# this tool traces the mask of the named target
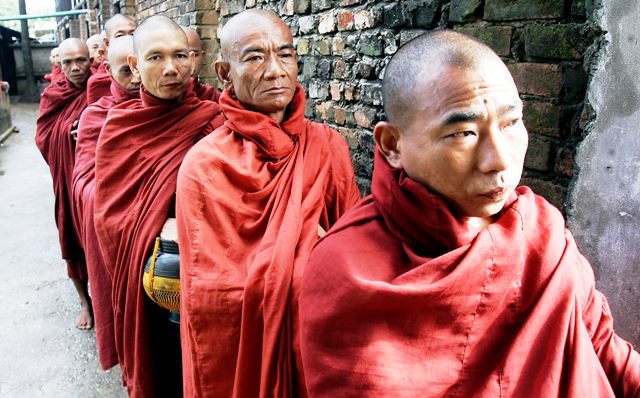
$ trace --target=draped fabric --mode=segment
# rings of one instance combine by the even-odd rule
[[[87,274],[83,251],[73,223],[72,204],[72,177],[75,160],[75,144],[71,134],[73,124],[80,116],[87,104],[86,100],[85,89],[76,87],[65,78],[48,86],[42,94],[40,104],[40,112],[36,128],[36,144],[46,162],[49,166],[52,177],[55,200],[55,220],[58,231],[62,257],[67,263],[67,270],[69,277],[76,279],[87,280]]]
[[[181,268],[181,327],[185,397],[281,397],[304,396],[304,379],[300,363],[297,324],[299,282],[309,252],[318,238],[318,225],[327,230],[359,197],[347,146],[340,134],[325,125],[311,122],[304,118],[305,100],[303,89],[299,85],[284,121],[280,124],[265,115],[248,110],[238,102],[233,91],[224,91],[219,101],[227,119],[224,125],[195,146],[184,161],[178,178],[177,213]]]
[[[302,356],[309,394],[314,397],[369,396],[418,397],[609,397],[618,396],[637,397],[640,393],[640,355],[613,332],[611,315],[605,297],[595,289],[593,271],[578,249],[559,212],[527,187],[518,187],[495,222],[480,232],[473,232],[453,216],[444,201],[400,171],[392,169],[380,153],[376,152],[371,196],[364,199],[347,213],[313,250],[304,277],[300,302]]]
[[[46,74],[43,76],[44,80],[54,83],[61,80],[66,79],[66,78],[62,70],[60,65],[52,65],[50,69],[51,73],[50,74]]]
[[[105,68],[104,62],[101,62],[96,72],[88,79],[87,86],[87,96],[88,104],[92,104],[97,101],[104,96],[108,96],[111,95],[111,78],[107,72]]]
[[[221,94],[215,87],[208,86],[203,84],[196,80],[192,79],[193,90],[196,96],[202,100],[209,100],[214,102],[218,102]]]
[[[118,360],[115,344],[113,307],[111,297],[111,277],[107,271],[98,243],[94,225],[95,161],[96,147],[101,129],[105,122],[109,109],[116,105],[139,97],[137,93],[133,94],[123,88],[117,82],[111,81],[111,95],[103,97],[93,104],[88,106],[81,115],[78,126],[78,136],[76,146],[76,160],[73,175],[73,199],[75,222],[85,254],[88,274],[90,281],[90,290],[92,301],[99,362],[104,371],[118,364]]]
[[[151,250],[154,239],[159,233],[173,206],[178,168],[188,150],[201,138],[222,124],[223,116],[218,105],[209,101],[201,101],[189,90],[180,100],[164,101],[152,96],[142,87],[140,99],[128,101],[115,106],[109,112],[97,144],[95,179],[94,220],[99,244],[108,270],[112,277],[113,285],[112,296],[115,318],[115,340],[124,381],[131,397],[180,396],[182,390],[180,364],[179,328],[167,321],[167,313],[147,297],[142,286],[143,266]]]

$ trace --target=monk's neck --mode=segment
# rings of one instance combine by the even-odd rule
[[[495,217],[465,217],[463,221],[472,229],[474,229],[479,232],[483,230],[495,221]]]

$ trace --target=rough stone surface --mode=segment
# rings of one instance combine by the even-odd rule
[[[484,16],[486,20],[494,21],[517,20],[560,18],[564,16],[564,5],[557,0],[486,0]]]

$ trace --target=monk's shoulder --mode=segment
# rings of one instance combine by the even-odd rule
[[[223,143],[230,134],[230,130],[225,125],[220,125],[199,141],[189,150],[182,163],[181,168],[181,172],[184,170],[191,172],[203,172],[214,167],[218,163],[222,162],[222,155],[225,150]]]

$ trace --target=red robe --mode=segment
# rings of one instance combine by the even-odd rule
[[[192,78],[193,90],[197,97],[203,100],[209,100],[215,102],[219,102],[219,100],[221,93],[214,87],[209,86],[205,85]]]
[[[75,143],[70,133],[74,122],[79,119],[80,115],[87,105],[85,92],[85,88],[77,88],[66,78],[48,86],[44,91],[40,103],[40,115],[37,121],[36,134],[36,144],[48,165],[52,176],[55,199],[55,221],[58,228],[62,257],[67,263],[68,277],[87,281],[87,274],[83,251],[73,223],[72,202],[72,177],[75,161]]]
[[[96,73],[91,76],[88,81],[87,86],[87,96],[88,104],[92,104],[97,101],[102,97],[111,95],[111,78],[106,70],[103,62],[99,66]]]
[[[181,328],[185,397],[279,397],[304,396],[304,379],[301,371],[297,335],[297,311],[298,283],[309,252],[318,238],[318,224],[326,230],[359,198],[347,145],[339,134],[325,125],[312,122],[304,118],[305,98],[303,90],[299,85],[285,120],[281,125],[265,115],[247,110],[226,90],[219,100],[227,118],[224,127],[218,129],[193,148],[183,163],[178,180],[177,213],[181,268]]]
[[[91,293],[99,361],[102,369],[106,370],[118,364],[118,359],[115,345],[113,308],[111,296],[111,277],[107,271],[97,240],[94,223],[95,157],[97,141],[109,110],[117,104],[140,97],[136,94],[133,94],[123,88],[116,81],[111,82],[111,95],[103,97],[93,104],[88,106],[81,115],[78,127],[78,137],[76,145],[76,160],[73,175],[73,193],[76,224],[85,253]]]
[[[441,199],[400,172],[392,169],[381,155],[376,152],[372,192],[339,221],[313,251],[305,273],[300,302],[302,356],[310,397],[377,396],[410,397],[589,397],[638,396],[640,392],[640,356],[613,332],[611,315],[604,296],[595,289],[592,268],[578,251],[559,211],[525,187],[518,188],[495,222],[477,234],[455,218]]]
[[[45,74],[43,78],[47,81],[54,83],[63,79],[65,79],[65,76],[62,70],[60,65],[52,65],[50,69],[52,73],[48,74]]]
[[[124,381],[131,397],[181,396],[182,388],[179,327],[168,322],[167,313],[147,297],[142,286],[143,266],[152,248],[153,241],[159,233],[173,206],[178,168],[188,150],[201,138],[222,124],[223,116],[219,106],[209,101],[201,101],[189,90],[180,100],[164,101],[153,97],[141,88],[141,100],[133,100],[117,105],[110,110],[98,141],[96,156],[95,211],[94,218],[96,231],[105,262],[113,280],[112,296],[115,315],[115,338]]]

